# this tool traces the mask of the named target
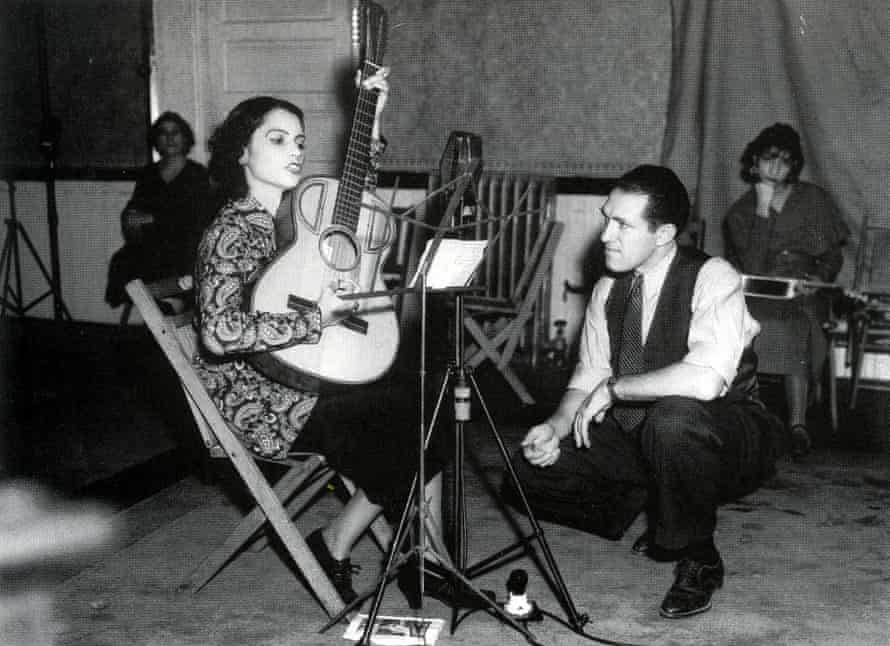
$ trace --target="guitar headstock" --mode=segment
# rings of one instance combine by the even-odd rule
[[[370,0],[362,0],[360,7],[360,24],[362,36],[361,60],[365,63],[371,63],[377,66],[381,65],[386,45],[387,29],[387,19],[385,10],[378,4]]]

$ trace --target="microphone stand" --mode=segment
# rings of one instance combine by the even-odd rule
[[[425,420],[426,344],[427,297],[426,272],[425,268],[420,272],[421,350],[419,375],[420,381],[420,421],[418,432],[419,463],[378,583],[362,636],[357,643],[361,646],[370,646],[375,621],[378,616],[387,584],[412,553],[417,555],[421,610],[423,606],[426,555],[436,558],[439,568],[453,581],[459,582],[462,590],[476,597],[502,620],[524,635],[533,646],[543,646],[525,626],[510,615],[493,599],[479,590],[455,564],[441,538],[423,494],[423,485],[426,481],[425,454],[434,426],[434,421],[428,427]],[[330,620],[319,632],[324,632],[342,619],[369,596],[369,591],[358,597]],[[418,536],[415,546],[408,552],[401,551],[409,536],[414,520],[418,520]],[[457,287],[434,291],[455,293],[459,299],[464,292],[477,291],[476,288],[463,288]],[[443,398],[440,393],[437,409]]]
[[[445,231],[461,227],[446,227],[438,231],[428,257],[418,271],[420,298],[420,361],[419,374],[420,390],[418,438],[419,463],[383,568],[359,645],[370,646],[372,634],[387,584],[412,553],[417,555],[421,612],[423,607],[426,555],[432,556],[444,576],[450,581],[453,606],[451,633],[457,628],[458,597],[470,595],[480,602],[479,607],[485,608],[519,632],[534,646],[541,646],[525,624],[510,614],[490,596],[479,590],[470,579],[528,551],[530,541],[535,538],[541,547],[562,605],[567,611],[572,628],[579,632],[588,619],[578,613],[550,549],[525,495],[505,445],[496,428],[475,379],[463,362],[463,295],[480,289],[472,287],[450,287],[432,290],[438,293],[455,294],[455,334],[454,363],[450,365],[441,385],[430,423],[426,424],[426,361],[428,273],[440,239]],[[469,419],[470,385],[479,399],[507,470],[517,491],[533,529],[532,534],[521,538],[517,543],[491,556],[472,568],[467,568],[463,537],[465,513],[463,466],[464,452],[463,424]],[[456,376],[455,388],[455,470],[453,518],[455,524],[453,560],[442,539],[423,494],[426,479],[425,454],[437,420],[449,381]],[[319,632],[325,632],[370,596],[371,591],[363,593],[331,619]],[[449,222],[462,198],[470,176],[466,174],[463,186],[452,195],[443,221]],[[409,552],[401,551],[415,520],[418,520],[418,539]],[[412,287],[398,291],[418,291]]]

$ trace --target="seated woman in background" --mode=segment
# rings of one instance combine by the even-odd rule
[[[204,166],[187,157],[195,142],[190,125],[179,115],[173,112],[165,112],[151,125],[150,140],[161,159],[144,168],[137,179],[133,194],[120,216],[125,245],[111,257],[105,301],[114,308],[127,301],[124,285],[137,277],[149,282],[168,277],[189,274],[193,269],[198,240],[207,223],[207,208],[209,193],[208,173]]]
[[[198,328],[202,346],[193,363],[221,412],[239,438],[259,456],[283,459],[290,450],[320,452],[334,469],[351,480],[358,488],[341,513],[328,525],[311,533],[306,541],[346,604],[353,600],[351,551],[356,541],[382,511],[397,511],[408,495],[418,461],[415,406],[419,392],[387,378],[371,385],[342,387],[336,394],[320,393],[316,387],[293,388],[269,379],[249,362],[250,355],[306,343],[317,343],[328,328],[352,313],[352,303],[341,298],[332,285],[318,285],[319,300],[300,309],[281,313],[249,311],[250,289],[287,241],[278,239],[288,224],[277,220],[293,217],[289,209],[279,209],[284,192],[297,186],[301,178],[306,137],[302,112],[290,102],[270,97],[254,97],[237,105],[210,137],[212,183],[228,199],[201,239],[195,271]],[[427,497],[436,527],[441,528],[441,464],[436,463],[435,450],[428,458]],[[377,119],[387,95],[386,67],[364,82],[366,89],[378,89]],[[410,580],[404,575],[399,578],[406,595],[416,593]],[[372,139],[378,140],[376,119]],[[419,606],[419,598],[408,599]]]
[[[724,219],[724,237],[727,258],[744,274],[806,279],[823,282],[833,282],[843,263],[842,248],[850,232],[829,194],[818,185],[798,180],[804,161],[799,134],[790,125],[778,123],[763,130],[745,149],[741,158],[742,178],[752,187],[732,205]],[[804,294],[790,300],[777,300],[748,296],[747,301],[750,312],[761,323],[762,331],[756,342],[761,372],[784,375],[792,453],[803,456],[811,447],[811,439],[805,422],[812,385],[818,385],[828,348],[823,326],[829,314],[829,302],[818,294]]]

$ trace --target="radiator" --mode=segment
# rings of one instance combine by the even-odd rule
[[[465,211],[460,224],[477,223],[470,230],[474,239],[488,239],[490,243],[475,284],[484,288],[484,295],[473,300],[475,310],[489,302],[492,314],[496,314],[499,303],[505,306],[524,292],[528,277],[523,274],[541,229],[542,223],[555,217],[555,182],[554,178],[519,174],[483,172],[477,186],[477,200],[481,208]],[[519,344],[525,359],[536,366],[543,347],[549,337],[550,323],[549,319],[550,281],[546,279],[534,312]],[[496,326],[500,323],[495,315],[486,320],[487,326]]]

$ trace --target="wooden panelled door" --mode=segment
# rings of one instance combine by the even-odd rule
[[[319,174],[338,176],[349,123],[348,119],[354,100],[354,72],[358,62],[352,30],[353,0],[205,0],[204,11],[201,64],[204,68],[198,76],[203,85],[201,102],[206,108],[208,134],[238,102],[253,96],[269,95],[290,100],[304,110],[307,132],[307,158],[303,176]]]

